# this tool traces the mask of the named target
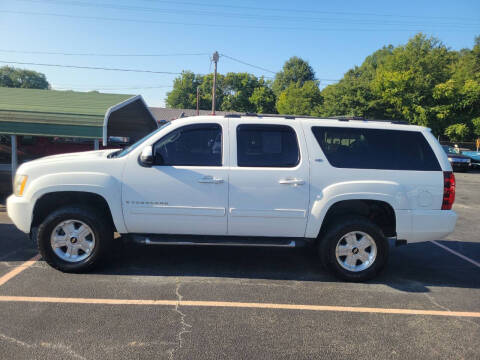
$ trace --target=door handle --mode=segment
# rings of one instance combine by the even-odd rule
[[[277,182],[279,182],[279,184],[292,185],[296,186],[300,185],[304,185],[305,183],[305,181],[301,179],[293,178],[284,178],[286,179],[281,179]]]
[[[199,183],[210,183],[217,184],[224,183],[224,180],[221,178],[214,177],[210,176],[205,176],[199,179],[198,180]]]

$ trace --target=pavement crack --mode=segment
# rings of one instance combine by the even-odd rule
[[[54,344],[46,342],[42,342],[41,341],[40,346],[45,348],[63,352],[73,358],[81,360],[87,360],[86,358],[80,355],[67,346],[62,344]]]
[[[192,331],[187,329],[193,326],[185,321],[186,314],[180,311],[179,307],[183,297],[180,292],[181,283],[177,281],[175,292],[177,297],[177,301],[173,310],[180,315],[180,329],[176,337],[177,341],[177,345],[175,348],[171,349],[167,352],[169,355],[169,359],[172,360],[174,357],[175,352],[176,352],[183,347],[183,335]]]
[[[426,293],[423,294],[429,299],[432,304],[438,307],[443,310],[448,311],[450,312],[451,310],[447,307],[440,305],[433,297]]]
[[[431,296],[426,293],[423,294],[429,299],[431,303],[440,308],[446,311],[453,311],[447,307],[441,305]],[[466,318],[460,317],[458,317],[457,320],[467,323],[475,325],[476,327],[480,327],[480,325],[476,322]]]
[[[34,345],[29,344],[15,338],[7,336],[7,335],[0,333],[0,339],[1,339],[7,342],[18,345],[23,347],[30,348],[34,347]]]
[[[55,350],[59,352],[62,352],[68,355],[72,358],[80,360],[87,360],[86,358],[80,355],[67,346],[62,344],[54,344],[46,342],[42,342],[38,344],[30,344],[12,337],[6,335],[0,332],[0,339],[6,342],[20,346],[26,348],[35,348],[40,347]]]

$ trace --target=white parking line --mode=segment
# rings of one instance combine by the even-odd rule
[[[480,263],[476,262],[475,260],[471,259],[466,256],[455,251],[446,246],[435,241],[431,241],[432,243],[461,258],[480,268]]]

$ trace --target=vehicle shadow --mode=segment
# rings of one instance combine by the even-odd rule
[[[99,267],[93,270],[91,274],[106,275],[188,277],[209,277],[320,282],[336,282],[340,281],[321,267],[315,248],[291,248],[220,247],[180,246],[142,246],[123,242],[116,238],[115,245],[104,263]],[[385,285],[402,291],[418,293],[429,292],[428,287],[480,288],[480,271],[476,266],[431,243],[421,243],[398,247],[391,247],[389,262],[384,272],[368,283]],[[25,234],[21,233],[10,224],[0,224],[0,262],[20,262],[30,259],[35,252],[35,247]],[[442,241],[441,243],[469,256],[477,262],[480,258],[480,243]]]
[[[122,249],[118,249],[103,266],[94,272],[98,274],[149,276],[194,277],[211,277],[320,282],[336,282],[340,281],[321,266],[315,248],[298,248],[294,249],[274,248],[167,246],[154,246],[146,247],[127,243]],[[391,246],[390,258],[386,268],[378,277],[369,282],[373,284],[383,284],[401,291],[419,293],[431,291],[427,288],[433,286],[443,287],[480,288],[480,272],[478,268],[462,259],[431,243],[420,243],[397,247]],[[480,243],[469,242],[455,243],[446,241],[440,242],[454,249],[461,243],[462,253],[474,254],[474,259],[480,259]]]

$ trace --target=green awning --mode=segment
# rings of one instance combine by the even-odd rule
[[[83,92],[44,90],[0,87],[0,133],[4,134],[95,138],[102,138],[106,139],[107,135],[129,137],[133,139],[141,137],[157,128],[157,122],[140,96],[117,94],[107,94],[95,92]]]

